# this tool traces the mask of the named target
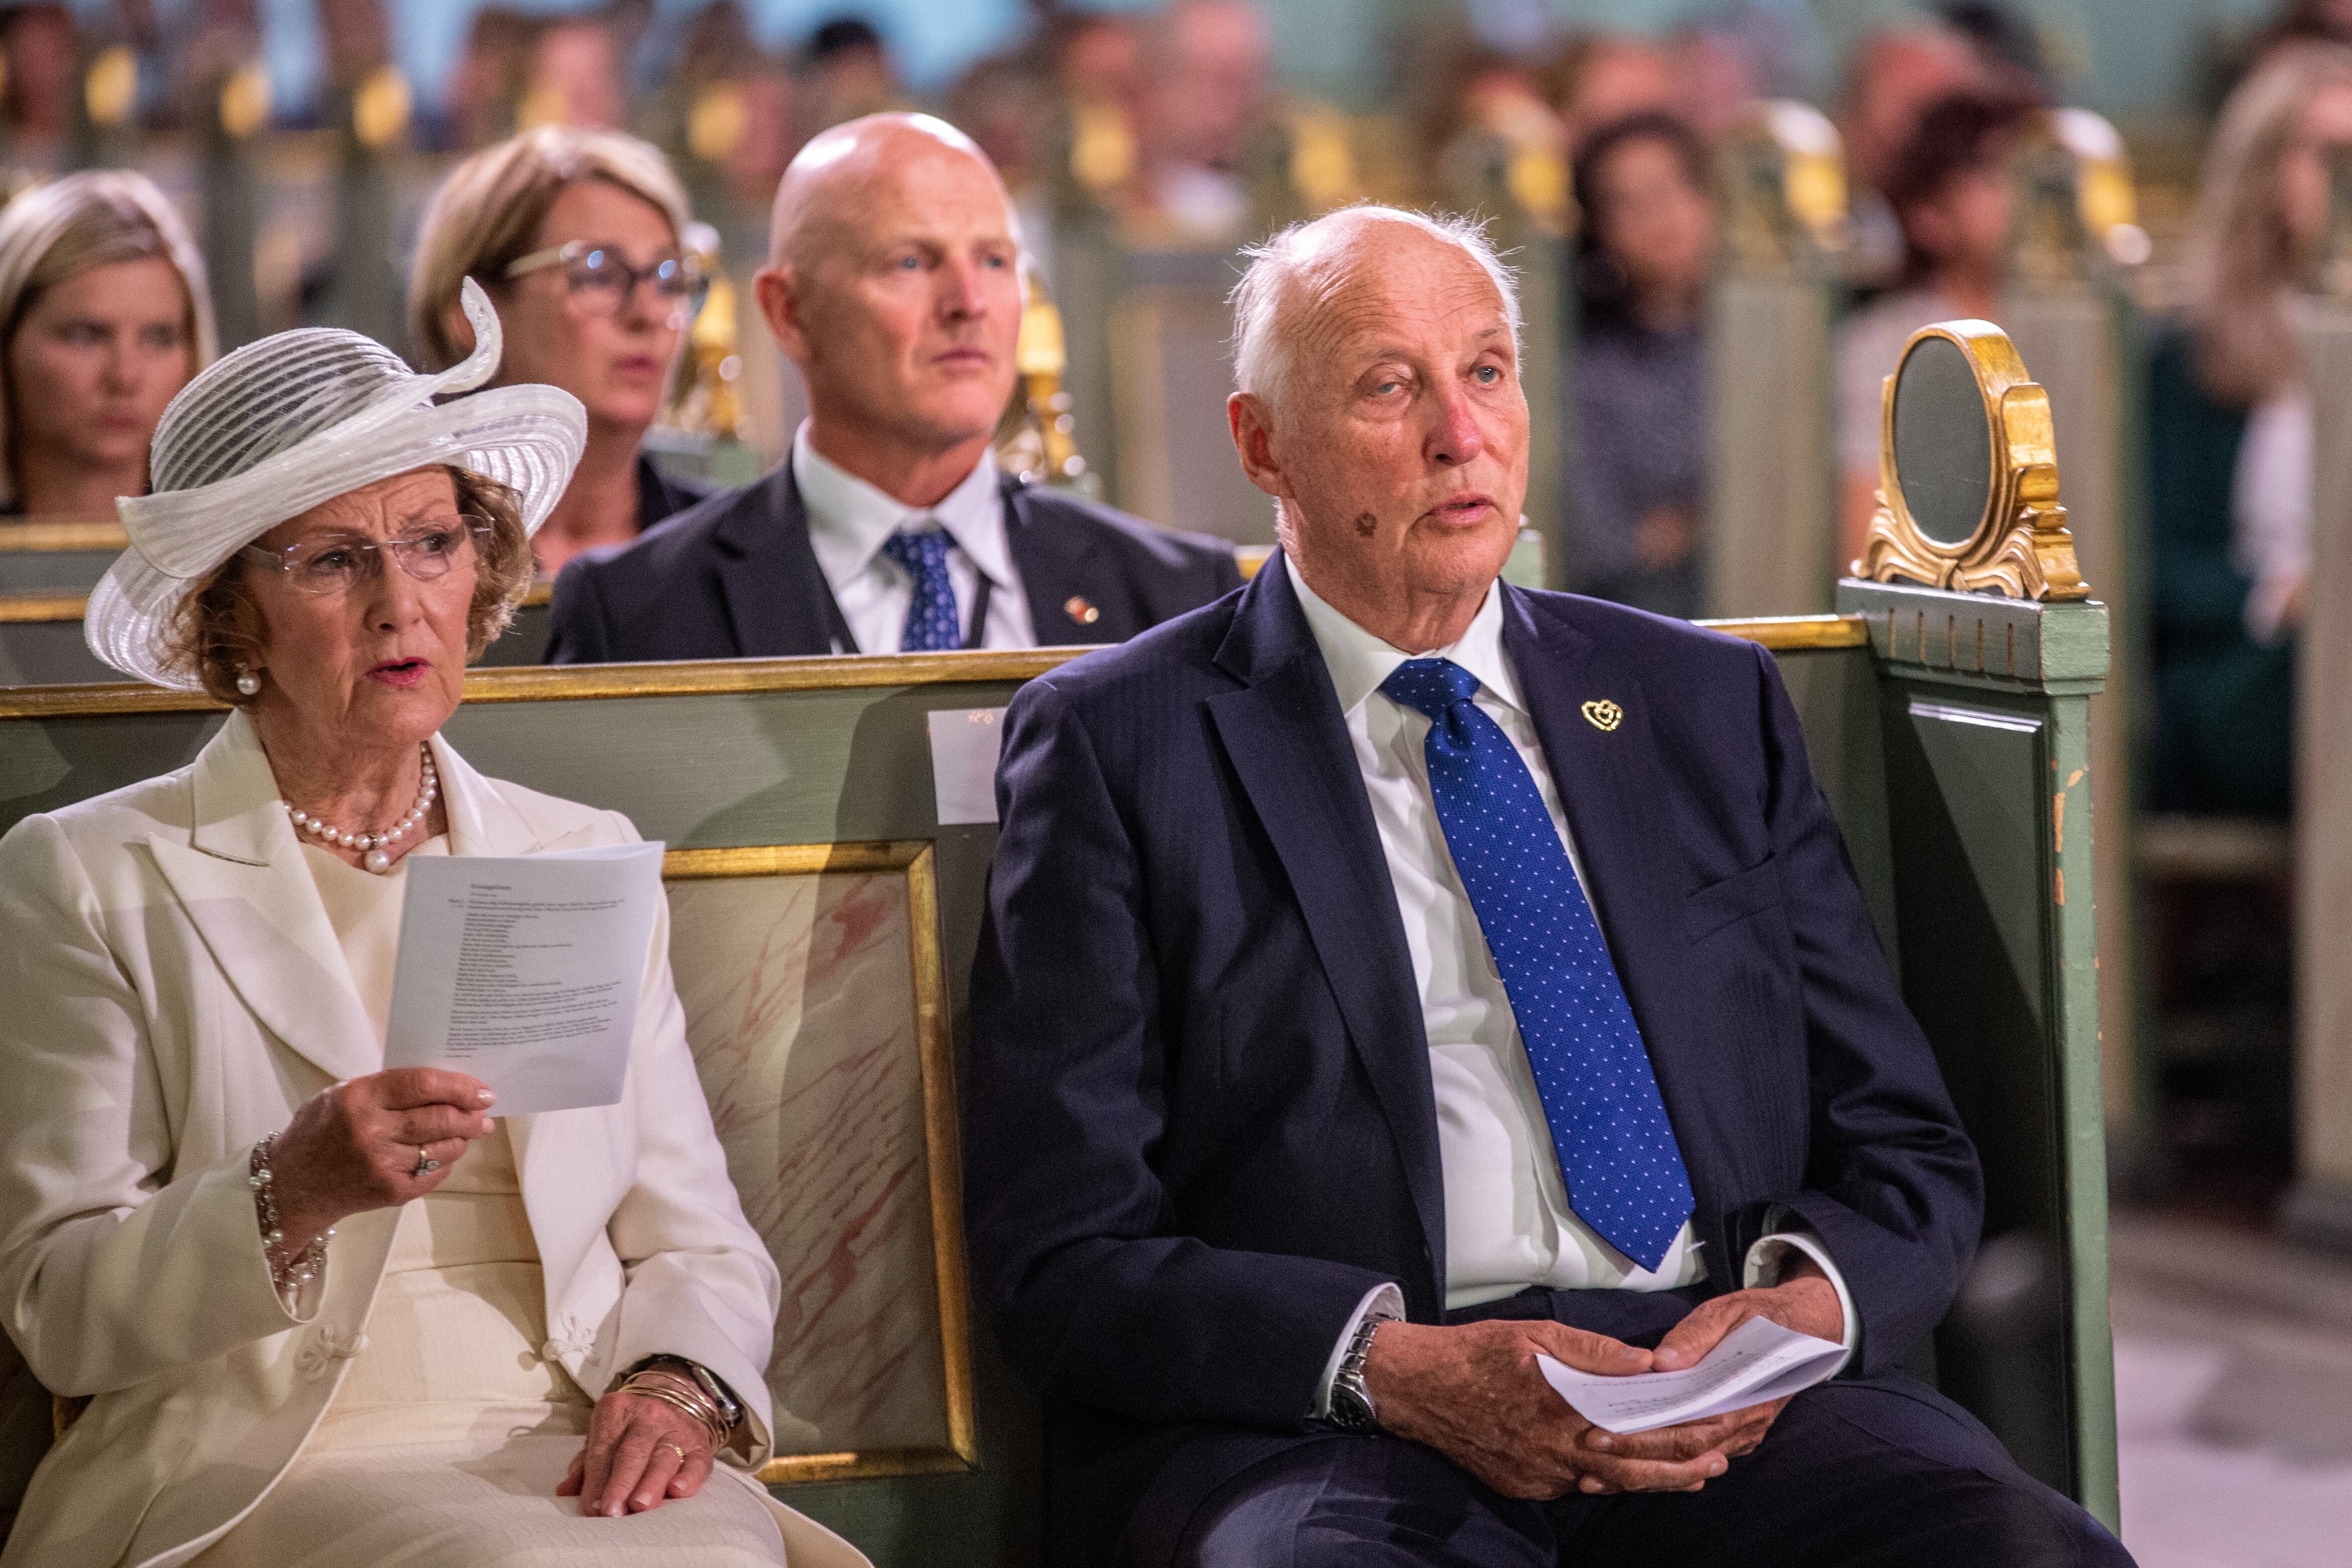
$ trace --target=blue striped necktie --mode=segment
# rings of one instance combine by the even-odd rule
[[[882,545],[883,553],[908,574],[913,586],[899,651],[927,651],[960,648],[962,645],[960,610],[949,569],[950,535],[937,530],[894,532]]]
[[[1572,1208],[1596,1233],[1646,1270],[1657,1270],[1694,1208],[1693,1194],[1644,1045],[1592,910],[1528,766],[1499,726],[1473,702],[1477,677],[1450,661],[1423,658],[1405,662],[1381,685],[1383,693],[1432,720],[1424,749],[1433,795],[1447,844],[1517,1017]]]

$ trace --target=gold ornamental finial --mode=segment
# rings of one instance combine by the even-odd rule
[[[997,444],[1000,464],[1026,481],[1081,489],[1090,482],[1087,465],[1076,447],[1071,395],[1061,385],[1067,357],[1060,312],[1031,277],[1014,354],[1021,382]]]
[[[100,128],[117,126],[128,119],[135,102],[138,82],[137,61],[132,50],[125,45],[112,45],[97,55],[85,76],[85,108],[90,121]]]
[[[2047,393],[2028,375],[2009,337],[1990,322],[1963,319],[1927,326],[1913,335],[1883,386],[1880,490],[1862,558],[1852,564],[1852,575],[1877,582],[1912,582],[1937,588],[2041,601],[2087,600],[2060,494],[2053,426]]]
[[[268,76],[258,61],[247,61],[231,71],[224,79],[218,96],[217,110],[221,132],[231,141],[244,141],[258,132],[267,122],[273,104]]]
[[[394,144],[407,130],[413,110],[413,94],[405,77],[395,66],[383,65],[369,72],[353,93],[352,115],[353,135],[362,146],[379,152]]]
[[[1717,179],[1725,215],[1725,242],[1734,262],[1745,271],[1779,273],[1845,247],[1848,224],[1848,194],[1841,138],[1832,122],[1816,109],[1799,101],[1780,100],[1758,103],[1722,136],[1717,155]]]
[[[661,421],[667,427],[721,441],[738,438],[741,421],[736,288],[721,268],[719,240],[716,229],[706,224],[692,223],[682,237],[685,248],[696,257],[709,280],[704,297],[688,330],[687,353],[672,400]]]

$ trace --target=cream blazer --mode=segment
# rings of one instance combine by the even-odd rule
[[[396,1208],[357,1215],[340,1225],[324,1273],[289,1312],[271,1285],[246,1177],[249,1147],[328,1084],[381,1069],[381,1053],[253,728],[238,712],[187,768],[17,824],[0,849],[0,1319],[39,1380],[56,1394],[95,1397],[34,1475],[0,1568],[163,1568],[188,1561],[242,1517],[296,1458],[356,1352],[396,1226]],[[731,1462],[756,1467],[771,1440],[766,1367],[781,1279],[732,1189],[688,1048],[670,973],[666,906],[650,942],[625,1095],[617,1105],[510,1119],[523,1198],[543,1266],[547,1318],[542,1350],[593,1394],[638,1358],[661,1351],[702,1362],[739,1393],[751,1417]],[[628,819],[481,776],[434,739],[455,855],[513,855],[636,840]],[[863,1556],[810,1521],[777,1507],[793,1568],[865,1563]]]

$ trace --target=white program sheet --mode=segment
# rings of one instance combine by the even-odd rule
[[[1587,1420],[1612,1433],[1633,1434],[1706,1417],[1779,1399],[1829,1378],[1844,1354],[1843,1347],[1756,1317],[1736,1328],[1695,1366],[1676,1371],[1615,1376],[1574,1371],[1549,1355],[1538,1355],[1538,1367],[1556,1392]]]
[[[385,1067],[436,1067],[470,1074],[499,1096],[493,1113],[502,1116],[614,1104],[620,1099],[660,884],[663,845],[647,843],[516,858],[411,857],[388,1029]]]

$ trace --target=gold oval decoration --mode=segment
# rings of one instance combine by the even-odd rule
[[[1984,592],[2033,601],[2087,600],[2059,493],[2054,432],[2047,394],[2030,379],[2011,341],[1997,325],[1978,320],[1955,320],[1921,328],[1907,342],[1882,392],[1880,487],[1863,555],[1850,569],[1852,575],[1874,582],[1906,582],[1955,592]],[[1955,415],[1937,401],[1935,420],[1905,422],[1898,413],[1903,388],[1926,386],[1913,377],[1948,363],[1955,351],[1975,385],[1974,406]],[[1966,530],[1940,516],[1924,528],[1911,503],[1925,500],[1931,513],[1949,500],[1960,469],[1980,462],[1987,469],[1965,475],[1968,499],[1983,498],[1979,514]],[[1912,494],[1906,494],[1903,468],[1910,461]],[[1898,426],[1911,449],[1898,451]]]
[[[1581,712],[1595,728],[1604,732],[1612,732],[1618,729],[1623,718],[1623,711],[1619,705],[1611,700],[1603,699],[1585,701],[1581,706]]]

